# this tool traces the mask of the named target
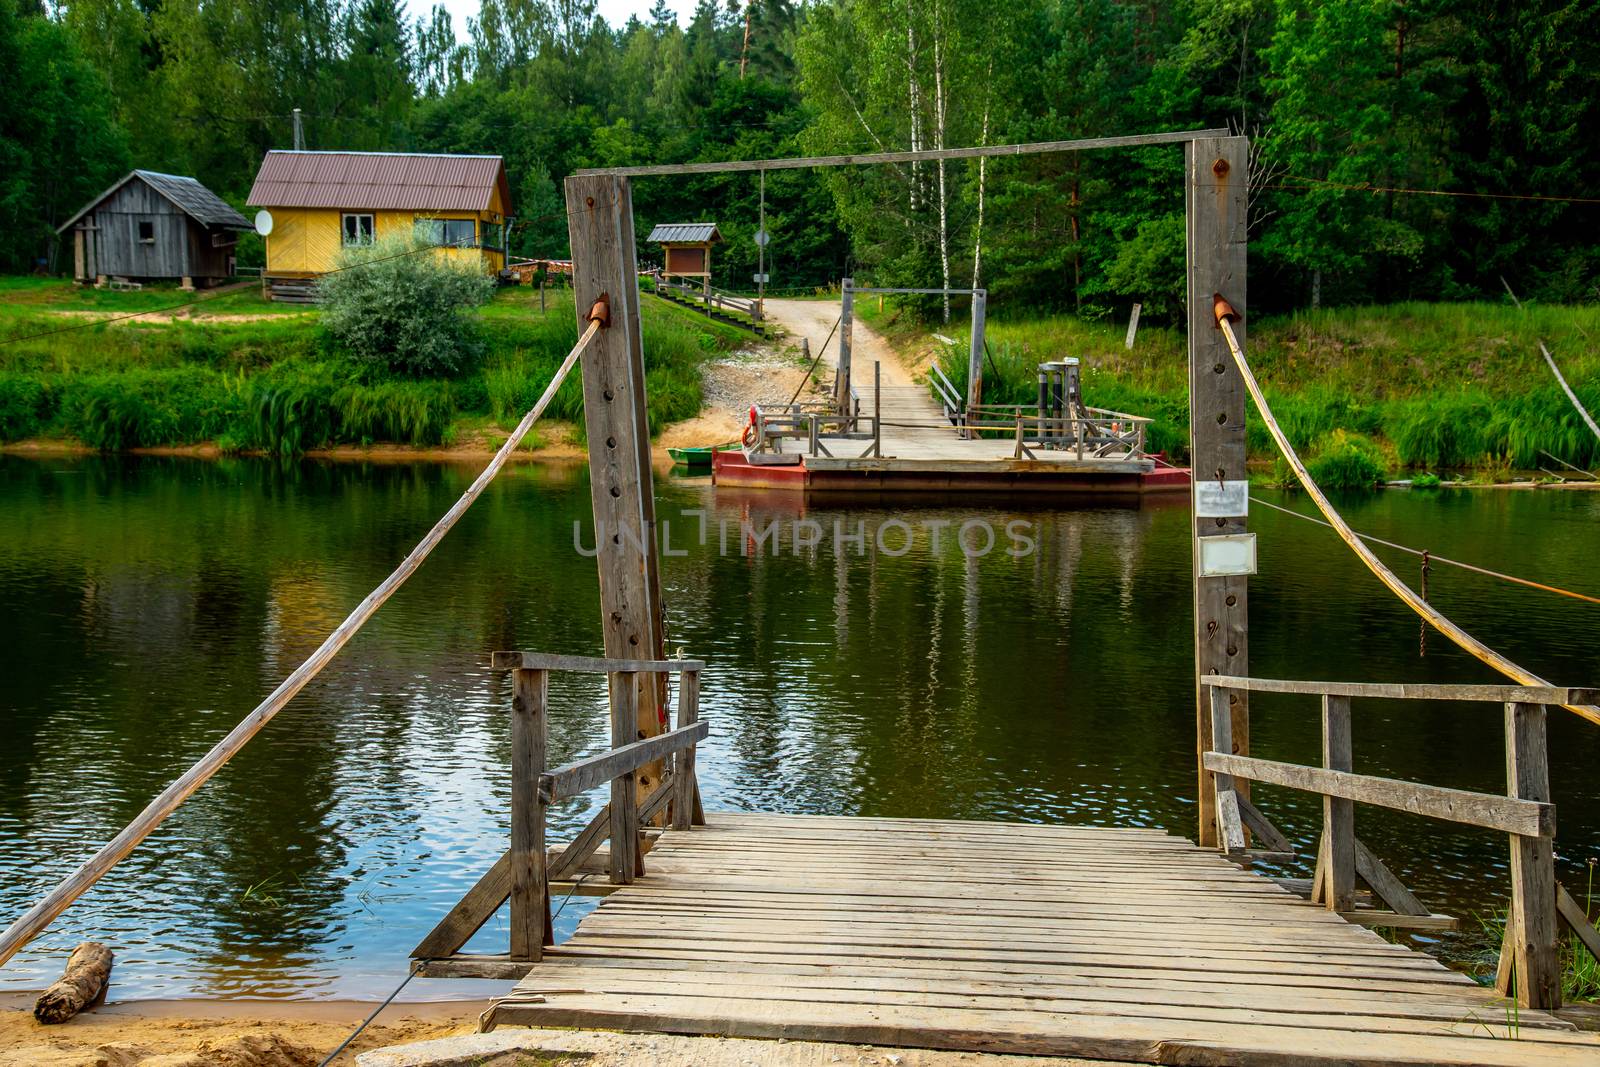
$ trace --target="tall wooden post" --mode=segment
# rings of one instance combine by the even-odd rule
[[[1319,866],[1322,876],[1321,898],[1330,911],[1353,911],[1356,872],[1354,821],[1354,803],[1347,799],[1323,796],[1324,821]],[[1323,695],[1322,700],[1322,732],[1323,766],[1334,771],[1353,771],[1353,749],[1349,697]]]
[[[567,177],[565,186],[573,264],[572,283],[581,332],[592,305],[603,297],[609,300],[610,320],[582,356],[582,374],[605,656],[620,659],[665,659],[664,616],[661,599],[640,319],[636,250],[630,186],[626,178],[601,175]],[[637,739],[663,733],[664,694],[653,675],[640,675],[644,688],[637,705]],[[660,782],[660,761],[643,767],[639,775],[640,799]]]
[[[546,717],[548,676],[546,670],[516,669],[513,678],[511,826],[510,840],[511,872],[510,956],[516,960],[541,960],[543,946],[552,940],[546,868],[545,808],[538,795],[538,780],[546,765]]]
[[[1510,847],[1511,901],[1506,920],[1505,943],[1497,985],[1502,993],[1514,994],[1520,1006],[1536,1009],[1553,1009],[1561,1007],[1561,973],[1557,947],[1556,900],[1552,838],[1512,835]],[[1545,705],[1509,703],[1505,707],[1508,795],[1519,799],[1550,802]]]
[[[969,411],[981,403],[986,311],[986,290],[973,290],[971,296],[971,326],[969,344],[969,361],[966,406]]]
[[[841,414],[849,414],[851,410],[850,396],[853,314],[853,278],[842,278],[841,299],[841,316],[838,328],[838,356],[835,388],[837,411]]]
[[[1248,321],[1246,285],[1247,245],[1248,139],[1243,137],[1194,139],[1186,144],[1187,290],[1191,417],[1190,453],[1193,481],[1246,479],[1245,417],[1246,393],[1213,313],[1213,295],[1221,292],[1244,319],[1234,327],[1242,346]],[[1210,710],[1199,682],[1207,674],[1247,675],[1247,579],[1241,576],[1201,577],[1200,538],[1246,531],[1244,516],[1200,519],[1194,516],[1194,608],[1196,667],[1197,761],[1211,739]],[[1207,771],[1198,767],[1198,832],[1201,845],[1216,846],[1215,799]],[[1241,754],[1249,751],[1248,694],[1230,691],[1232,747]],[[1237,782],[1240,795],[1247,795],[1247,782]]]

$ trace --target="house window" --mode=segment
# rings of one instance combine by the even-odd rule
[[[445,247],[473,247],[476,243],[475,220],[471,219],[416,219],[414,226],[414,232],[418,241],[429,245]]]
[[[481,247],[499,250],[503,250],[503,224],[485,222],[482,227]]]
[[[155,243],[154,222],[151,220],[140,220],[137,224],[138,238],[139,242],[151,244]]]
[[[342,214],[342,244],[347,247],[368,246],[374,244],[374,216],[370,214],[348,214]]]

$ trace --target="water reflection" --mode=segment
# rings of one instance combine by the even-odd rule
[[[709,661],[702,702],[713,731],[700,766],[709,805],[759,810],[1152,825],[1191,834],[1194,796],[1188,517],[1183,507],[1050,509],[1027,499],[822,501],[781,494],[717,492],[700,482],[662,484],[659,510],[680,552],[662,561],[670,645]],[[508,470],[409,585],[286,712],[48,935],[0,974],[7,987],[39,985],[75,941],[93,934],[118,946],[118,994],[368,995],[393,986],[410,948],[506,847],[508,683],[485,669],[490,650],[520,647],[593,654],[600,646],[594,564],[573,550],[573,521],[588,522],[588,488],[581,467],[527,465]],[[0,762],[0,908],[12,916],[115,830],[254,705],[396,562],[475,475],[473,467],[0,457],[0,654],[8,760]],[[1262,676],[1493,681],[1484,668],[1437,640],[1418,658],[1416,622],[1319,528],[1260,512],[1261,575],[1252,585],[1252,668]],[[1378,535],[1584,588],[1592,581],[1598,499],[1578,494],[1385,494],[1349,504],[1354,523]],[[1358,702],[1354,719],[1357,770],[1476,789],[1504,788],[1498,708]],[[1600,680],[1592,607],[1435,569],[1431,593],[1460,622],[1536,670],[1570,685]],[[1361,836],[1435,908],[1469,914],[1505,897],[1503,838],[1362,808]],[[1552,714],[1552,775],[1568,876],[1597,854],[1599,731]],[[562,761],[596,749],[606,735],[603,682],[559,675],[552,685],[551,758]],[[1314,703],[1261,698],[1252,710],[1255,752],[1306,761],[1319,752]],[[1315,800],[1266,790],[1260,800],[1303,848],[1319,823]],[[557,810],[558,838],[582,824],[600,804],[598,793]],[[958,535],[974,519],[997,532],[994,550],[978,555]],[[472,944],[492,950],[507,936],[499,917]],[[1011,554],[1013,524],[1027,531],[1033,550]],[[439,982],[423,995],[467,994],[473,987]],[[568,929],[586,905],[574,900],[558,922]]]

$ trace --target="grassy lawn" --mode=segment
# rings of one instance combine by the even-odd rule
[[[1590,412],[1600,411],[1600,359],[1589,339],[1600,336],[1600,307],[1524,306],[1490,303],[1437,304],[1405,303],[1380,307],[1339,308],[1262,318],[1247,324],[1247,355],[1277,417],[1296,448],[1312,455],[1354,439],[1371,444],[1390,468],[1476,469],[1489,476],[1556,465],[1539,453],[1547,451],[1582,467],[1600,464],[1600,446],[1557,385],[1538,349],[1542,338]],[[1082,361],[1085,398],[1089,404],[1153,417],[1152,447],[1183,455],[1188,432],[1186,335],[1173,327],[1141,325],[1133,351],[1124,348],[1126,322],[1090,322],[1068,314],[1031,315],[991,308],[986,334],[993,361],[985,366],[984,398],[990,403],[1033,403],[1038,363],[1073,355]],[[860,302],[861,316],[905,351],[933,352],[958,389],[965,389],[968,325],[963,308],[936,331],[959,342],[953,348],[934,341],[931,328],[892,303]],[[1275,450],[1253,410],[1248,421],[1252,458],[1271,461]]]
[[[504,288],[477,314],[483,327],[484,353],[477,366],[453,378],[408,379],[355,365],[319,330],[316,310],[264,301],[254,287],[208,299],[189,317],[156,316],[99,325],[80,313],[124,314],[161,308],[191,297],[173,288],[104,293],[55,280],[0,278],[0,443],[38,436],[71,440],[106,449],[216,442],[227,451],[264,450],[289,454],[334,443],[444,445],[492,427],[510,428],[535,401],[578,336],[570,291],[549,290],[542,314],[536,289]],[[708,356],[746,344],[748,335],[653,299],[642,302],[651,431],[694,415],[701,407],[700,365]],[[581,386],[575,374],[558,395],[548,417],[579,422],[582,409]]]

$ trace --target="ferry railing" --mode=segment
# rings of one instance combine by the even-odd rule
[[[498,652],[492,666],[513,676],[510,848],[412,952],[425,976],[519,977],[553,943],[549,885],[586,873],[600,873],[592,860],[602,842],[610,841],[605,870],[612,885],[629,884],[644,874],[645,826],[664,814],[676,830],[704,824],[695,769],[695,746],[708,735],[708,724],[699,718],[699,677],[705,663],[697,660],[632,661],[524,652]],[[608,679],[611,747],[595,755],[553,768],[546,767],[548,680],[551,671],[605,673]],[[547,849],[548,807],[609,783],[610,799],[567,846]],[[678,674],[677,728],[637,741],[640,685]],[[509,955],[461,955],[460,948],[510,898]],[[671,764],[640,803],[640,787],[650,784],[639,772],[666,758]]]
[[[1368,804],[1507,833],[1510,843],[1511,898],[1496,978],[1497,987],[1526,1008],[1559,1008],[1562,986],[1556,933],[1559,917],[1600,957],[1600,938],[1582,909],[1554,879],[1555,809],[1550,796],[1545,706],[1596,703],[1600,690],[1504,685],[1455,685],[1323,682],[1211,676],[1203,681],[1212,734],[1200,760],[1213,782],[1218,840],[1223,851],[1247,859],[1292,857],[1292,845],[1237,786],[1240,779],[1322,795],[1323,819],[1311,899],[1349,919],[1367,924],[1432,929],[1455,925],[1448,917],[1433,915],[1355,835],[1354,804]],[[1354,773],[1350,710],[1352,698],[1503,703],[1507,794],[1482,793]],[[1251,691],[1320,696],[1323,756],[1320,767],[1242,756],[1234,752],[1231,706]],[[1354,885],[1358,875],[1393,911],[1356,910]],[[1246,849],[1246,827],[1268,846],[1266,854]]]

